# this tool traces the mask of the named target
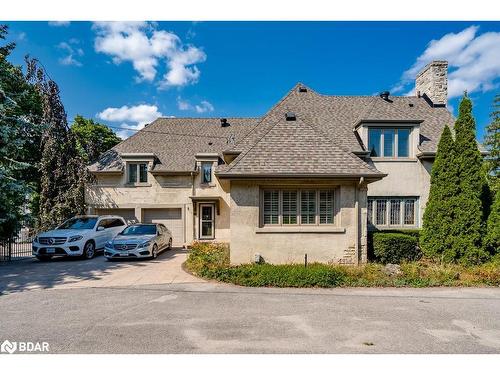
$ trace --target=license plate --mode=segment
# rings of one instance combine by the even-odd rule
[[[129,256],[128,252],[126,253],[120,253],[120,256]]]
[[[46,253],[55,253],[55,248],[46,248]]]

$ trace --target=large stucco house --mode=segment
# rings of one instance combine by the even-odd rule
[[[98,162],[89,167],[96,181],[88,186],[86,197],[90,213],[119,214],[129,220],[163,223],[173,231],[174,245],[187,246],[195,240],[229,242],[231,251],[231,263],[251,263],[258,257],[269,263],[303,262],[306,253],[309,261],[356,264],[367,260],[367,232],[374,228],[417,228],[421,226],[423,213],[428,197],[431,168],[442,128],[453,124],[454,119],[447,109],[447,62],[434,60],[416,78],[416,96],[393,96],[386,92],[372,96],[339,96],[323,95],[302,84],[297,84],[261,118],[160,118],[101,156]]]

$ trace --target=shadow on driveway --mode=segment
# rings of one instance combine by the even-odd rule
[[[158,269],[164,262],[167,266],[169,259],[187,254],[187,250],[177,248],[162,252],[155,260],[143,259],[122,259],[114,261],[107,261],[101,254],[90,260],[66,257],[55,257],[49,261],[42,262],[34,258],[4,263],[0,263],[0,294],[43,288],[50,288],[78,283],[84,281],[97,281],[116,276],[122,269],[128,275],[147,273],[149,269]]]

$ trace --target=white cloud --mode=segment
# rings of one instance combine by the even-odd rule
[[[193,110],[199,113],[213,112],[215,108],[214,107],[211,103],[206,100],[202,100],[199,104],[192,105],[188,100],[185,100],[178,96],[177,101],[178,109],[184,111],[189,110],[193,111]]]
[[[163,117],[163,114],[161,113],[156,105],[140,104],[142,105],[130,106],[123,106],[118,108],[114,107],[109,107],[98,113],[97,116],[99,119],[111,122],[118,122],[120,123],[119,127],[128,128],[126,129],[117,131],[117,134],[123,139],[127,138],[138,130],[142,129],[144,125],[150,123],[159,117]]]
[[[200,48],[190,45],[185,45],[176,34],[162,30],[157,30],[155,24],[146,22],[95,22],[93,28],[97,35],[95,41],[95,51],[110,55],[114,63],[131,62],[133,67],[138,73],[138,80],[153,81],[156,77],[160,63],[164,63],[166,72],[159,83],[159,88],[167,88],[173,86],[181,86],[196,83],[200,77],[200,72],[196,64],[206,61],[206,55]]]
[[[82,66],[82,63],[75,57],[80,57],[84,55],[84,50],[76,45],[80,43],[77,39],[73,38],[66,42],[62,42],[57,45],[57,48],[64,51],[67,54],[59,59],[59,63],[63,65],[67,65]]]
[[[449,64],[448,87],[448,97],[452,98],[462,95],[465,90],[469,92],[481,91],[482,92],[489,91],[497,87],[500,76],[500,32],[489,32],[477,35],[479,26],[471,26],[457,33],[450,33],[437,40],[432,40],[428,45],[425,51],[418,57],[416,61],[408,70],[404,72],[401,81],[393,88],[393,92],[401,92],[406,89],[414,79],[416,75],[425,65],[433,60],[447,60]],[[406,94],[413,94],[413,89]]]
[[[210,112],[214,111],[214,106],[210,103],[209,102],[204,100],[205,101],[200,101],[202,102],[198,105],[195,105],[195,108],[196,112],[201,113]]]
[[[48,22],[49,26],[58,27],[66,27],[70,25],[70,21],[50,21]]]

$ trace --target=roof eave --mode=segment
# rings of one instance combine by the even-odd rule
[[[248,173],[242,174],[227,172],[216,172],[215,174],[218,178],[225,179],[258,179],[281,178],[305,178],[328,179],[356,179],[362,177],[368,179],[378,180],[383,178],[388,175],[384,173],[375,173],[353,174],[331,174],[324,173],[320,174],[302,173],[253,173],[255,174]]]
[[[403,120],[399,119],[394,119],[390,120],[386,119],[360,119],[355,125],[353,129],[353,131],[357,130],[358,128],[364,124],[382,124],[386,123],[391,124],[420,124],[424,122],[424,120],[420,119],[407,119]]]

